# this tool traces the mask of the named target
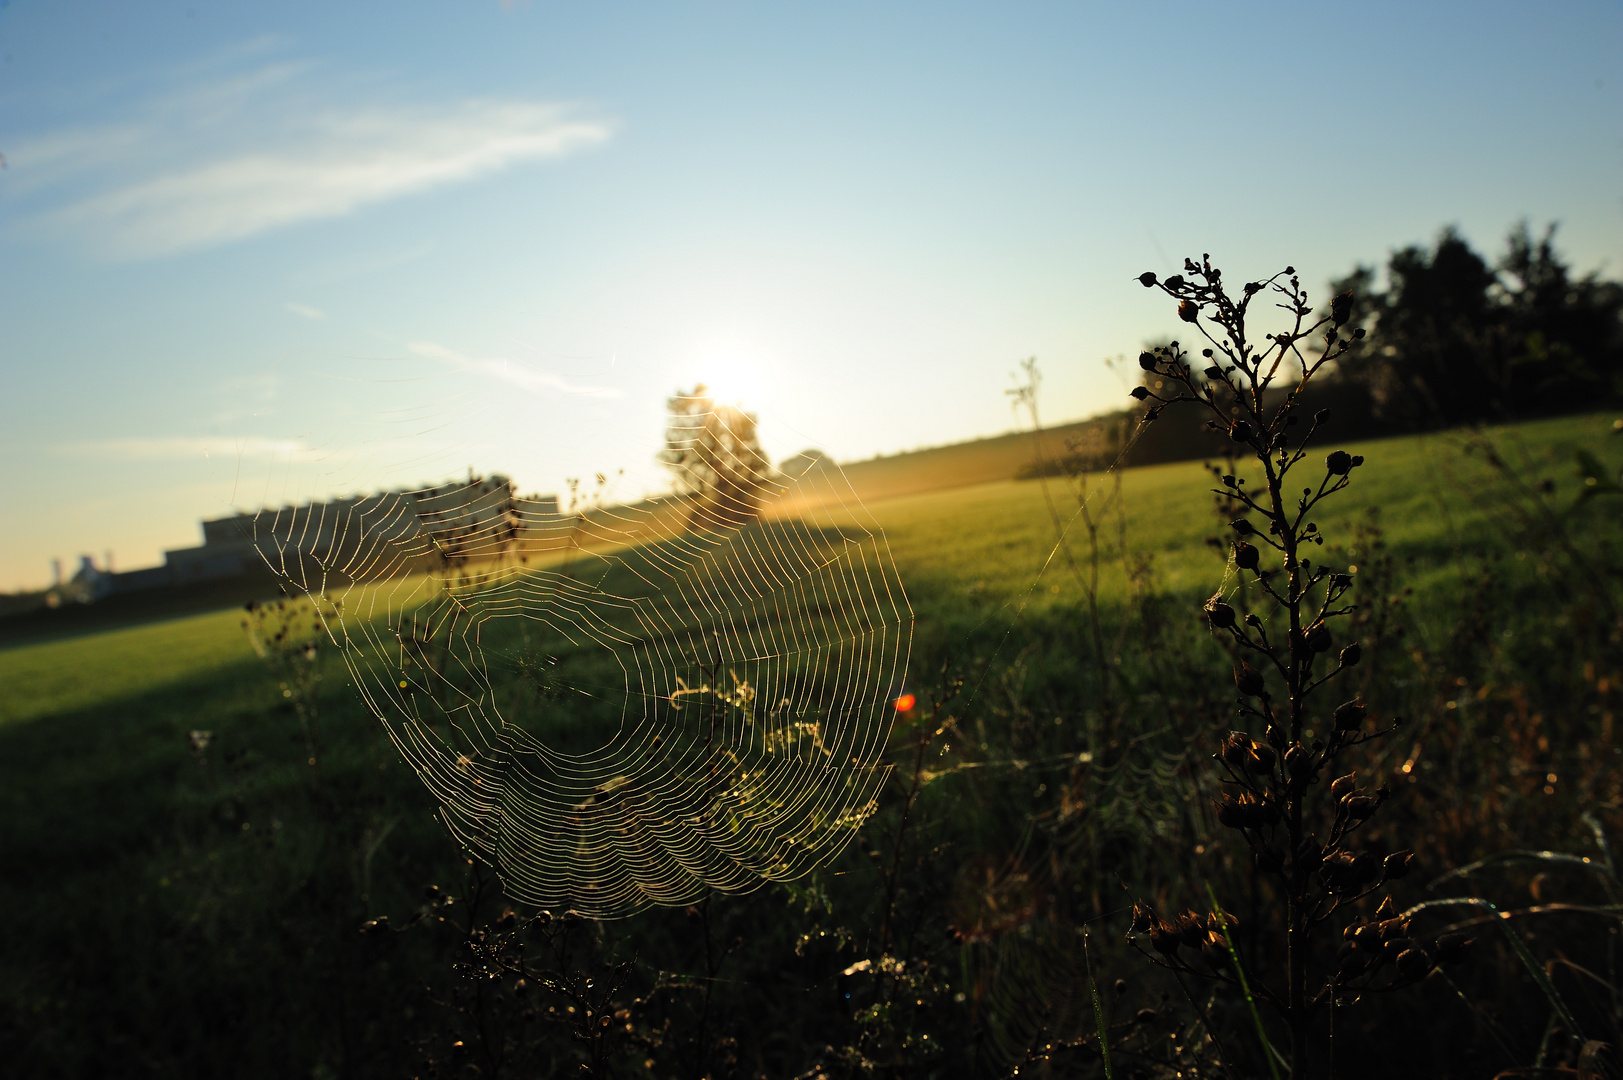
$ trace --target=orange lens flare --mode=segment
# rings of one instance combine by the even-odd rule
[[[897,712],[908,712],[913,710],[916,704],[916,700],[915,695],[908,693],[902,695],[895,700],[894,705]]]

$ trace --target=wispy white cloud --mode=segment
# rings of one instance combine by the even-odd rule
[[[80,458],[156,461],[219,457],[235,460],[318,461],[325,455],[300,440],[253,437],[236,438],[206,436],[198,437],[141,437],[89,440],[59,444],[56,450],[63,455]]]
[[[566,104],[536,100],[483,98],[451,104],[340,104],[305,87],[313,79],[307,64],[267,63],[132,106],[132,118],[122,123],[55,132],[19,141],[9,152],[14,193],[45,202],[35,220],[70,227],[108,255],[129,258],[149,257],[219,245],[294,223],[341,216],[365,206],[494,173],[520,163],[567,155],[605,142],[613,126]]]
[[[297,302],[287,302],[284,307],[290,312],[311,320],[324,320],[326,316],[325,312],[318,308]]]
[[[609,398],[621,398],[622,392],[616,388],[581,385],[573,383],[561,376],[537,369],[521,361],[505,358],[473,358],[432,342],[417,342],[407,346],[412,353],[430,359],[441,360],[465,371],[475,372],[524,390]]]

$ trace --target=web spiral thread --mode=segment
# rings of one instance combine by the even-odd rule
[[[798,877],[839,851],[870,812],[886,771],[881,760],[911,647],[912,613],[885,541],[835,466],[811,458],[798,477],[757,469],[749,490],[558,512],[555,501],[518,499],[504,477],[262,513],[255,523],[255,546],[290,589],[338,601],[328,627],[367,705],[440,805],[445,823],[468,852],[498,869],[511,899],[603,919]]]

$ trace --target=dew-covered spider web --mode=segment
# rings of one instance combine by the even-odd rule
[[[871,811],[885,772],[881,759],[909,654],[913,617],[884,538],[835,465],[805,457],[787,473],[755,468],[745,491],[701,492],[619,506],[520,498],[502,476],[260,514],[254,544],[291,590],[331,599],[329,628],[369,709],[440,805],[445,824],[470,854],[494,866],[515,901],[608,918],[797,877],[837,853]]]

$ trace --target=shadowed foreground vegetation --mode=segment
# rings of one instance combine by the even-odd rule
[[[918,617],[911,680],[920,705],[892,731],[893,774],[875,815],[833,863],[799,883],[601,924],[506,910],[497,885],[451,846],[431,800],[358,701],[339,658],[317,650],[268,664],[249,647],[241,611],[218,612],[0,649],[0,910],[0,1052],[13,1075],[409,1076],[414,1075],[841,1076],[1105,1075],[1138,1076],[1269,1074],[1260,1039],[1240,994],[1172,979],[1125,942],[1133,902],[1210,911],[1207,889],[1240,922],[1234,936],[1243,967],[1261,977],[1280,963],[1249,930],[1267,898],[1252,864],[1214,821],[1211,759],[1234,721],[1231,657],[1200,613],[1230,570],[1210,472],[1192,462],[1031,481],[989,483],[874,502]],[[1416,940],[1457,927],[1476,941],[1467,958],[1397,996],[1369,995],[1336,1010],[1337,1075],[1474,1076],[1595,1061],[1620,1036],[1616,873],[1603,841],[1622,825],[1614,722],[1623,663],[1617,479],[1623,448],[1609,414],[1339,447],[1365,456],[1358,483],[1321,520],[1325,563],[1353,566],[1362,662],[1352,677],[1375,723],[1405,723],[1355,765],[1394,791],[1368,843],[1416,853],[1414,871],[1395,887],[1400,908],[1445,896],[1485,897],[1511,918],[1460,906],[1416,915]],[[1477,860],[1546,849],[1579,859]]]

